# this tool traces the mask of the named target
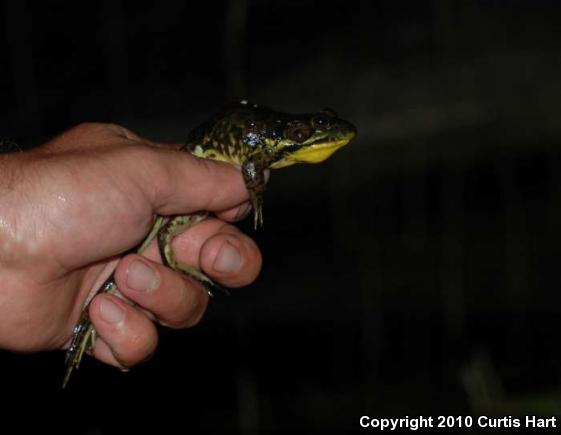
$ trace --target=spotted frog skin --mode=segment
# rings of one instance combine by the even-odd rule
[[[263,224],[263,195],[265,184],[265,171],[302,163],[319,163],[327,159],[337,150],[350,142],[356,136],[356,128],[349,122],[339,118],[336,113],[328,109],[312,114],[289,114],[241,101],[240,103],[226,108],[193,130],[180,150],[201,158],[221,161],[240,166],[254,212],[254,228]],[[206,219],[209,213],[203,211],[187,215],[175,216],[159,216],[145,239],[133,252],[141,253],[156,238],[163,263],[174,270],[183,272],[201,283],[211,295],[220,288],[198,269],[180,262],[176,259],[171,246],[173,238],[188,228]],[[89,304],[84,307],[79,321],[74,328],[71,343],[66,354],[66,371],[62,387],[65,387],[73,371],[78,368],[84,353],[89,351],[95,346],[96,332],[88,316]],[[119,292],[112,274],[96,292],[113,294]]]

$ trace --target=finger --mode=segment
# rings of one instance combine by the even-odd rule
[[[101,337],[97,337],[94,348],[91,353],[94,357],[100,361],[105,363],[122,369],[126,369],[131,366],[125,366],[120,362],[116,358],[111,348]]]
[[[155,212],[159,214],[173,214],[188,213],[201,210],[216,211],[222,211],[237,207],[248,200],[248,193],[240,170],[234,166],[226,163],[197,158],[185,152],[163,148],[150,148],[155,155],[154,164],[158,168],[150,171],[145,171],[144,175],[147,188],[147,192],[150,196]]]
[[[123,259],[115,272],[116,282],[122,294],[143,308],[154,314],[159,321],[164,325],[176,328],[189,327],[195,325],[203,317],[208,301],[208,295],[204,288],[199,283],[187,278],[182,274],[139,255],[131,254]]]
[[[262,263],[262,257],[259,249],[253,240],[241,232],[236,227],[229,225],[224,225],[220,232],[207,240],[201,248],[200,261],[202,270],[213,278],[229,287],[239,287],[244,286],[254,281],[257,277],[261,269]]]
[[[215,213],[216,217],[221,220],[231,222],[239,221],[245,219],[252,209],[250,202],[245,202],[240,205],[230,209],[220,212]]]
[[[239,287],[249,284],[255,280],[261,268],[262,262],[261,254],[255,242],[235,227],[216,219],[208,219],[190,228],[175,238],[172,243],[172,247],[176,256],[180,261],[193,266],[201,270],[211,278],[228,287]],[[154,254],[153,250],[150,255]]]
[[[158,341],[157,332],[154,324],[141,312],[121,299],[113,295],[103,294],[95,297],[91,304],[89,312],[93,324],[102,341],[95,346],[93,352],[95,357],[107,363],[123,367],[130,367],[146,359],[155,351]],[[107,344],[105,349],[103,343]]]
[[[198,158],[187,152],[177,151],[178,146],[154,143],[137,135],[126,128],[114,124],[84,123],[64,133],[51,142],[48,147],[43,147],[51,151],[64,146],[99,147],[99,143],[118,152],[119,145],[127,145],[123,150],[124,154],[117,154],[116,162],[120,167],[121,174],[126,176],[134,182],[150,200],[155,212],[159,214],[182,214],[200,210],[219,211],[225,210],[238,206],[249,198],[239,167],[230,164]]]
[[[155,212],[159,214],[182,214],[200,210],[219,211],[227,210],[240,205],[249,198],[239,167],[230,164],[198,158],[187,152],[178,151],[176,146],[157,144],[140,137],[126,128],[114,124],[84,123],[62,134],[41,149],[51,152],[69,146],[85,148],[98,146],[102,142],[106,148],[117,150],[116,160],[122,174],[132,180],[150,200]],[[119,146],[125,144],[127,148],[122,148],[123,154],[118,154]]]

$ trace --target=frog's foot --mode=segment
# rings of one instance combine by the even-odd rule
[[[90,321],[86,311],[84,311],[79,321],[74,328],[71,342],[66,354],[65,360],[66,368],[65,376],[63,382],[63,388],[65,388],[74,369],[78,369],[84,353],[92,350],[95,344],[96,336],[96,331]]]
[[[259,227],[263,226],[263,211],[262,213],[263,203],[262,196],[260,195],[252,195],[251,201],[253,210],[254,212],[254,228],[256,231]]]
[[[215,296],[218,291],[224,294],[229,296],[230,294],[228,289],[216,283],[199,270],[193,267],[180,262],[175,262],[175,269],[192,278],[198,282],[203,285],[207,292],[211,297]]]

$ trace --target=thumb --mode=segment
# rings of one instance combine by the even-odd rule
[[[151,198],[154,211],[159,214],[180,214],[203,210],[218,212],[230,209],[239,205],[248,200],[248,193],[241,172],[236,166],[227,163],[198,158],[188,153],[161,147],[152,148],[155,152],[155,164],[159,166],[161,171],[150,172],[150,176],[158,173],[158,180],[145,180],[151,184]]]

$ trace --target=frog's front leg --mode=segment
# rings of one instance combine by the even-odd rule
[[[268,167],[268,163],[264,155],[259,154],[253,156],[244,162],[241,169],[247,189],[249,193],[250,199],[254,212],[254,228],[257,229],[258,227],[263,225],[263,214],[262,210],[263,204],[263,195],[265,187],[265,177],[264,172]]]
[[[216,284],[202,272],[194,267],[178,261],[173,251],[171,244],[174,237],[190,227],[204,220],[208,217],[208,213],[204,212],[201,212],[188,215],[177,216],[172,218],[159,230],[157,238],[160,252],[163,264],[176,271],[180,271],[201,283],[206,289],[211,297],[217,288],[228,294],[226,290]]]

